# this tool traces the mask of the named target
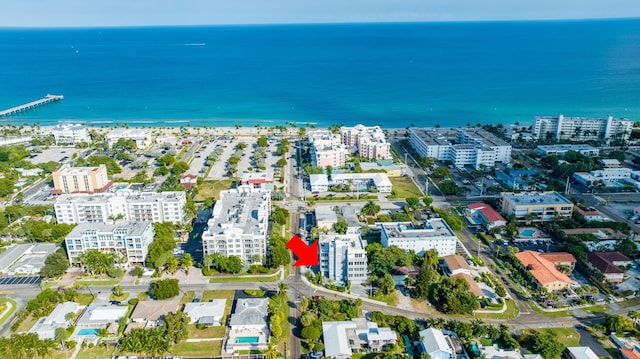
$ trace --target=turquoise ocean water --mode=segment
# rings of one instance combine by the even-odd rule
[[[68,119],[103,125],[126,123],[135,126],[195,126],[270,125],[291,121],[318,125],[367,123],[392,127],[441,125],[462,127],[468,123],[530,123],[535,115],[599,116],[612,115],[640,121],[640,19],[591,21],[371,24],[75,29],[0,29],[0,108],[4,109],[42,97],[48,93],[65,95],[64,101],[0,120],[0,123],[25,123],[54,124]]]

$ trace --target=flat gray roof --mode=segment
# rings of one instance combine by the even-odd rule
[[[425,221],[425,228],[415,228],[411,222],[397,222],[379,223],[389,238],[408,238],[423,237],[427,238],[431,237],[434,238],[448,236],[456,236],[453,232],[442,218],[435,218]]]
[[[212,215],[208,222],[209,233],[219,233],[228,228],[242,228],[245,234],[261,234],[266,233],[267,219],[270,196],[268,190],[260,190],[251,188],[248,186],[241,186],[240,188],[220,192],[220,199],[216,203],[213,210]]]
[[[139,236],[143,234],[147,227],[151,225],[151,222],[126,222],[115,224],[105,223],[82,223],[77,225],[67,236],[67,238],[82,238],[85,231],[95,231],[98,233],[112,233],[116,230],[126,230],[127,236]]]
[[[235,312],[232,314],[229,325],[231,326],[246,325],[256,325],[267,324],[267,316],[268,302],[267,298],[246,298],[236,300]]]
[[[561,194],[557,192],[532,192],[520,193],[519,194],[502,192],[502,197],[511,202],[517,205],[536,204],[557,204],[561,203],[566,204],[574,204]]]

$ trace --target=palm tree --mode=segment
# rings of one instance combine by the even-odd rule
[[[265,359],[275,359],[277,358],[279,354],[277,348],[271,344],[270,344],[268,349],[265,353]]]
[[[633,321],[634,328],[635,327],[640,319],[640,311],[632,310],[627,313],[628,317]]]

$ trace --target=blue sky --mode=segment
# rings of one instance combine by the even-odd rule
[[[437,21],[517,20],[568,19],[632,17],[640,17],[640,0],[634,0],[100,0],[1,0],[0,5],[0,27],[42,27],[179,25],[299,23]]]

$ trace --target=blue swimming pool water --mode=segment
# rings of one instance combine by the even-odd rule
[[[87,336],[96,335],[99,333],[99,329],[93,328],[89,329],[83,329],[79,330],[77,335],[80,336]]]
[[[527,237],[532,237],[535,233],[536,231],[532,229],[525,229],[520,232],[520,236]]]
[[[239,337],[236,339],[236,343],[258,343],[259,339],[259,337]]]
[[[116,190],[120,190],[128,188],[127,187],[127,185],[119,185],[121,186],[116,186]]]

